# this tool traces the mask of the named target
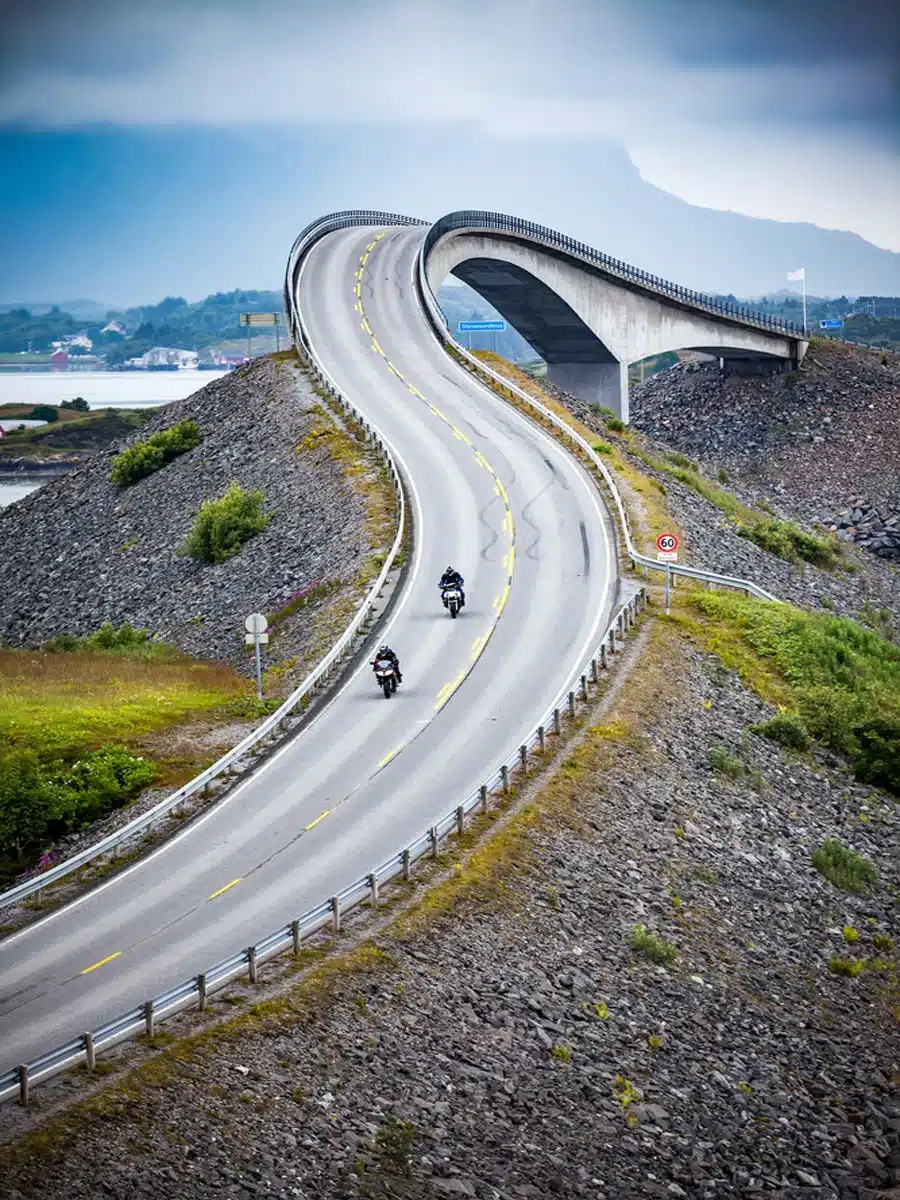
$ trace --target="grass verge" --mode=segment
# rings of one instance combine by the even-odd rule
[[[765,602],[726,592],[691,592],[674,617],[764,699],[799,718],[802,730],[849,759],[857,779],[900,795],[900,647],[852,619],[807,612],[788,604]]]

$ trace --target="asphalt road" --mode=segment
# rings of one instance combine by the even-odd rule
[[[549,703],[565,688],[576,659],[597,641],[617,595],[611,526],[588,479],[556,443],[468,376],[440,349],[419,308],[412,284],[413,259],[424,229],[343,230],[324,239],[311,252],[298,281],[299,300],[315,351],[334,381],[386,435],[409,482],[416,536],[409,581],[385,635],[400,656],[405,680],[391,701],[383,699],[368,665],[361,666],[310,726],[224,801],[146,858],[74,903],[0,943],[0,1071],[96,1026],[264,936],[390,858],[473,791],[534,728]],[[455,622],[441,607],[436,581],[450,562],[465,575],[468,604]]]

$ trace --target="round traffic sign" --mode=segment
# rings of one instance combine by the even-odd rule
[[[252,634],[260,634],[266,631],[268,624],[266,617],[260,613],[255,613],[248,616],[245,620],[245,627],[248,632]]]
[[[656,543],[658,550],[662,552],[671,552],[677,550],[679,544],[679,540],[677,536],[673,534],[666,533],[659,536]]]

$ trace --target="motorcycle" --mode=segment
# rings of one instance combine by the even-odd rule
[[[390,699],[392,693],[396,692],[397,685],[396,670],[390,659],[383,658],[375,660],[373,664],[377,682],[382,689],[386,699]]]
[[[451,586],[442,589],[442,600],[444,607],[448,609],[453,619],[456,618],[461,607],[462,595],[459,588]]]

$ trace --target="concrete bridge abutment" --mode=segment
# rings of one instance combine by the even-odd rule
[[[562,362],[547,364],[547,380],[563,391],[596,407],[607,407],[626,424],[629,420],[629,385],[627,364],[619,362],[571,363]]]

